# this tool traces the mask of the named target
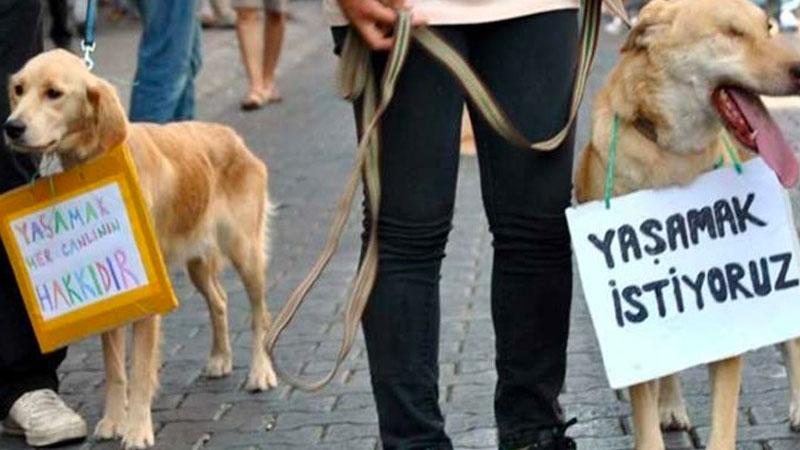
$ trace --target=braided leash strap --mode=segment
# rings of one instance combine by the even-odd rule
[[[377,229],[380,200],[379,155],[380,150],[377,125],[394,95],[396,83],[413,40],[453,73],[463,86],[468,97],[477,107],[489,125],[507,140],[521,147],[539,151],[550,151],[558,147],[566,137],[575,121],[584,93],[595,54],[603,4],[612,12],[628,22],[621,0],[583,0],[580,40],[581,44],[569,117],[563,128],[551,138],[537,142],[530,142],[515,128],[487,89],[460,54],[451,47],[432,30],[426,27],[412,28],[410,12],[400,11],[395,29],[395,43],[389,55],[379,91],[370,66],[369,52],[354,31],[349,33],[343,52],[337,76],[339,93],[345,98],[362,101],[361,138],[357,150],[355,163],[338,204],[325,246],[309,273],[290,295],[284,307],[276,316],[266,340],[266,349],[279,376],[287,383],[300,390],[315,391],[327,385],[335,376],[351,349],[357,333],[359,324],[375,281],[378,267],[378,238]],[[302,303],[338,249],[341,237],[348,220],[360,178],[365,184],[370,216],[367,246],[349,292],[344,311],[344,333],[336,361],[327,375],[317,381],[307,381],[284,372],[274,358],[274,350],[280,336],[293,319]]]

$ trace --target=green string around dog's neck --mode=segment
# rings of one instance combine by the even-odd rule
[[[613,195],[616,161],[617,150],[619,138],[619,118],[618,114],[614,114],[612,123],[605,182],[604,191],[604,200],[606,209],[610,209],[610,200]],[[743,174],[743,167],[737,151],[732,142],[727,131],[723,129],[721,133],[723,144],[730,160],[737,174]],[[724,156],[721,155],[714,167],[715,169],[724,166]]]
[[[612,122],[611,135],[610,139],[608,161],[607,159],[606,175],[604,191],[604,199],[606,209],[610,209],[610,200],[613,194],[617,150],[619,137],[619,122],[620,120],[618,114],[614,114]]]

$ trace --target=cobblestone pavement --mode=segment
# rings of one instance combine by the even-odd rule
[[[333,205],[352,162],[354,135],[349,106],[335,98],[332,86],[334,62],[329,37],[316,2],[293,2],[286,51],[279,74],[285,102],[262,111],[244,114],[237,107],[245,86],[233,31],[213,31],[205,33],[205,67],[199,83],[200,118],[231,124],[244,135],[251,148],[270,163],[272,196],[279,206],[274,222],[269,295],[270,309],[275,312],[309,267],[322,246]],[[283,385],[271,392],[251,395],[242,389],[247,372],[249,342],[248,305],[239,282],[228,272],[224,280],[230,294],[230,318],[235,354],[234,373],[224,380],[206,380],[202,374],[210,344],[210,326],[204,300],[192,290],[184,273],[175,271],[173,280],[182,302],[180,310],[165,318],[161,388],[154,407],[158,449],[378,449],[377,430],[363,343],[359,342],[341,374],[330,387],[315,395],[294,391]],[[441,400],[447,415],[447,427],[458,449],[496,449],[492,414],[493,370],[493,337],[489,306],[490,240],[480,202],[476,159],[463,157],[455,221],[442,278]],[[630,409],[623,395],[608,388],[591,324],[580,289],[576,285],[567,383],[562,398],[568,414],[577,416],[580,422],[570,430],[583,450],[632,448]],[[283,368],[311,376],[325,371],[333,360],[340,335],[341,300],[357,259],[357,221],[353,221],[342,244],[342,250],[278,349]],[[789,432],[787,375],[778,349],[766,348],[748,355],[740,412],[740,449],[765,450],[800,449],[800,437]],[[102,360],[98,338],[72,346],[61,371],[63,396],[94,425],[101,414],[103,386]],[[102,23],[98,40],[97,71],[115,83],[125,99],[130,91],[137,37],[135,21],[115,24]],[[669,449],[701,448],[708,434],[708,376],[700,367],[683,373],[684,386],[695,428],[689,432],[668,434]],[[589,97],[614,60],[619,39],[604,37]],[[785,130],[800,134],[798,104],[784,101],[778,105]],[[69,448],[82,449],[116,448],[118,444],[89,441]],[[19,440],[0,436],[0,449],[26,448]],[[585,113],[578,134],[585,143],[588,122]]]

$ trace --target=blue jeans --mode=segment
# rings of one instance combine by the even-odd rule
[[[193,119],[195,113],[194,80],[201,67],[201,27],[196,15],[197,0],[136,0],[143,24],[143,32],[139,47],[137,68],[130,109],[130,120],[161,123]]]

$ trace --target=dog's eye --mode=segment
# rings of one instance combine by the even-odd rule
[[[734,26],[729,26],[726,30],[726,34],[731,37],[740,38],[745,36],[745,33],[740,29]]]
[[[62,92],[58,90],[53,88],[49,88],[46,92],[46,95],[49,99],[54,100],[60,98],[63,94]]]
[[[24,92],[24,89],[22,85],[20,84],[18,84],[14,86],[14,94],[17,96],[22,96]]]

